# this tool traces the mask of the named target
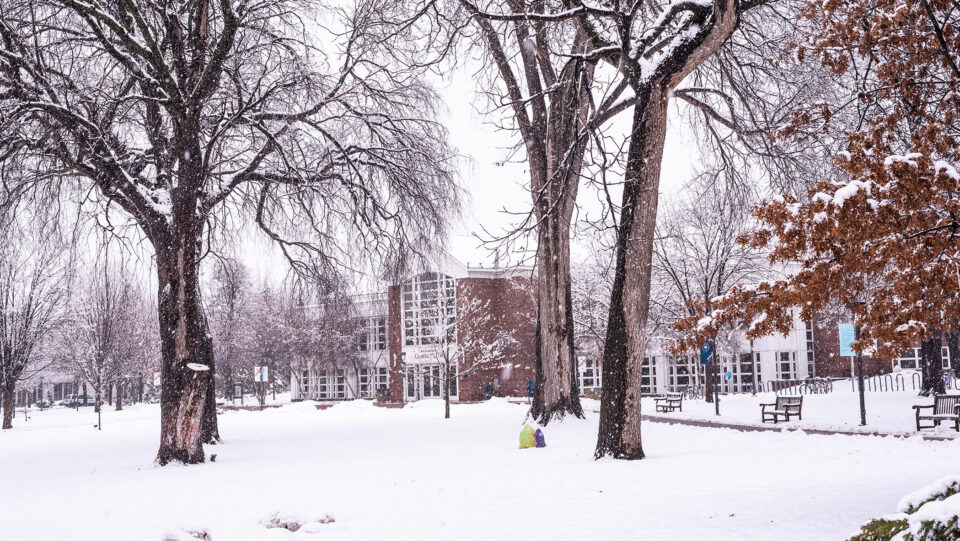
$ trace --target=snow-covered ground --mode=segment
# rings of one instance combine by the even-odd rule
[[[789,423],[779,422],[778,427],[789,428],[818,429],[904,435],[916,434],[915,413],[912,405],[933,405],[933,398],[918,396],[918,392],[911,389],[908,376],[906,390],[881,392],[868,390],[865,394],[866,426],[860,426],[859,394],[854,391],[849,380],[836,382],[831,393],[803,395],[803,420],[792,419]],[[748,394],[720,395],[720,416],[716,416],[714,405],[703,400],[684,400],[683,410],[662,414],[655,413],[654,398],[643,398],[643,412],[653,415],[731,424],[759,425],[774,426],[771,422],[761,423],[761,403],[775,403],[776,394],[770,392],[753,395]],[[944,423],[935,430],[924,430],[924,434],[935,434],[939,437],[958,437],[957,433],[949,423]],[[593,408],[599,410],[599,404]]]
[[[184,530],[205,530],[214,541],[309,539],[843,539],[867,519],[892,512],[903,495],[941,477],[956,473],[960,441],[942,442],[862,436],[825,436],[796,433],[751,432],[650,423],[644,427],[645,461],[593,460],[598,415],[551,425],[545,429],[548,448],[518,450],[518,437],[527,408],[497,399],[484,404],[454,406],[452,420],[442,420],[442,403],[424,401],[399,409],[376,408],[367,402],[342,403],[321,412],[306,402],[263,411],[229,411],[220,416],[224,444],[207,450],[217,454],[216,462],[193,466],[154,467],[159,414],[157,405],[134,406],[122,412],[105,411],[103,432],[95,430],[92,409],[35,411],[30,420],[0,434],[0,539],[9,540],[156,540],[185,537]],[[295,532],[263,526],[274,516],[312,523]],[[737,404],[732,398],[722,404],[732,414]]]

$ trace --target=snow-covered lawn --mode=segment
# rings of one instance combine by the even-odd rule
[[[597,414],[546,427],[547,449],[516,449],[526,407],[497,399],[485,404],[453,406],[453,419],[444,421],[440,402],[419,402],[401,410],[377,408],[366,402],[343,403],[321,412],[304,403],[258,412],[226,412],[220,418],[225,444],[207,450],[217,454],[216,462],[195,466],[154,467],[159,412],[156,405],[141,405],[119,412],[106,411],[103,432],[95,430],[92,409],[36,411],[30,421],[0,434],[0,537],[5,540],[162,540],[165,534],[184,539],[184,530],[206,530],[214,541],[257,539],[712,539],[842,539],[867,519],[892,512],[903,495],[957,470],[960,443],[859,436],[819,436],[797,433],[761,433],[649,423],[644,427],[645,461],[592,460],[597,426]],[[263,526],[276,513],[303,522],[331,517],[335,522],[309,524],[296,533]],[[723,403],[732,413],[734,400]]]
[[[879,392],[868,390],[865,394],[865,407],[867,414],[867,426],[860,427],[859,394],[853,391],[850,380],[836,382],[832,393],[804,395],[802,420],[792,419],[789,423],[780,422],[778,426],[786,428],[803,428],[905,435],[916,434],[914,405],[933,405],[933,398],[921,397],[913,390]],[[775,403],[776,394],[769,392],[755,395],[743,394],[720,396],[720,417],[716,416],[714,405],[703,400],[683,400],[683,410],[657,415],[653,398],[643,398],[643,410],[646,414],[731,424],[761,425],[774,426],[771,422],[761,423],[761,403]],[[924,434],[935,434],[939,437],[958,437],[957,433],[949,423],[944,423],[936,430],[924,430]],[[598,404],[593,409],[600,409]]]

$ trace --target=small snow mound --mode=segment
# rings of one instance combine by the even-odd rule
[[[268,529],[282,528],[292,532],[302,531],[306,533],[318,533],[324,525],[335,522],[334,518],[328,515],[319,516],[315,515],[309,515],[306,519],[304,514],[286,510],[275,512],[266,519],[261,521],[261,524]]]
[[[323,519],[316,521],[306,523],[302,525],[300,532],[305,533],[314,533],[312,534],[320,533],[329,528],[328,525],[336,521],[332,517],[326,516]]]
[[[167,533],[163,538],[164,541],[194,541],[198,540],[203,541],[210,541],[213,539],[205,529],[184,529],[179,532],[173,533]]]
[[[187,368],[194,371],[209,371],[210,369],[209,365],[198,363],[187,363]]]

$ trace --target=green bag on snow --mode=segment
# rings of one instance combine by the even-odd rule
[[[532,448],[536,446],[535,432],[529,425],[525,425],[520,434],[519,439],[520,445],[520,449]]]

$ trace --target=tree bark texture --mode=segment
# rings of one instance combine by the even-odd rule
[[[161,440],[156,462],[162,465],[172,461],[187,463],[204,462],[203,439],[203,424],[213,363],[213,348],[202,306],[199,288],[199,262],[203,219],[195,215],[173,221],[176,225],[168,244],[156,243],[159,294],[158,298],[162,364],[161,415]],[[190,364],[203,365],[209,370],[190,369]]]
[[[601,415],[596,455],[627,459],[643,459],[640,425],[640,381],[647,340],[645,330],[649,309],[652,254],[658,199],[660,168],[666,131],[667,97],[664,88],[650,88],[646,95],[638,96],[634,111],[633,126],[642,128],[642,132],[633,134],[629,143],[621,217],[617,237],[616,263],[603,361],[604,374],[601,399]]]
[[[647,345],[646,328],[649,309],[653,245],[656,222],[660,173],[665,138],[669,92],[698,66],[715,53],[735,29],[739,18],[737,0],[714,0],[712,12],[698,28],[696,36],[682,42],[652,69],[634,60],[625,64],[624,73],[636,95],[625,171],[621,211],[617,234],[615,276],[612,290],[603,365],[604,373],[601,398],[601,416],[595,457],[607,456],[622,459],[640,459],[644,457],[641,436],[641,385],[642,363]]]
[[[570,224],[575,206],[587,141],[580,131],[586,122],[587,106],[586,92],[593,79],[593,66],[582,62],[570,61],[560,73],[561,87],[555,91],[550,103],[548,121],[540,127],[545,141],[544,152],[539,159],[531,158],[531,175],[535,214],[538,221],[537,276],[537,296],[538,304],[535,388],[531,411],[532,417],[543,425],[569,414],[579,418],[584,417],[579,398],[579,387],[574,349],[574,327],[570,267]]]
[[[12,422],[15,411],[15,384],[12,382],[8,382],[2,390],[2,400],[3,414],[2,429],[12,429]]]
[[[921,396],[928,396],[945,393],[945,388],[943,377],[941,352],[942,342],[942,333],[939,331],[935,331],[930,339],[921,342],[922,383],[921,392]]]

